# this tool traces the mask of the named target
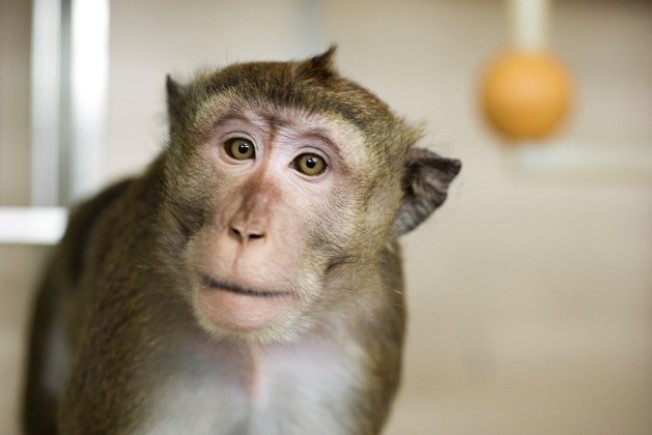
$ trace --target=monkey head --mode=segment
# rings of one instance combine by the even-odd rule
[[[335,277],[347,268],[361,273],[378,267],[384,251],[401,235],[421,224],[446,198],[448,185],[460,171],[460,161],[443,158],[432,152],[413,146],[420,136],[419,129],[409,126],[372,93],[340,75],[333,66],[334,48],[305,61],[281,63],[267,62],[237,64],[216,71],[199,73],[189,84],[181,85],[167,77],[170,141],[163,155],[167,200],[171,224],[183,242],[183,268],[193,286],[184,290],[200,324],[212,335],[265,341],[288,340],[322,320],[318,314],[323,307],[346,306],[354,298],[367,299],[355,289],[341,290]]]

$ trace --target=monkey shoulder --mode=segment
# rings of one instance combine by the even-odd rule
[[[79,204],[71,210],[69,221],[64,235],[55,252],[55,259],[63,269],[61,272],[68,276],[71,283],[77,283],[86,263],[87,254],[93,243],[97,230],[98,224],[106,214],[111,207],[119,198],[123,197],[128,189],[133,184],[133,179],[125,179],[108,187],[95,196]]]

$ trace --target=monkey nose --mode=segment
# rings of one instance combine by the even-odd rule
[[[232,223],[229,228],[229,233],[241,243],[251,242],[260,239],[264,238],[264,231],[247,224],[234,224]]]

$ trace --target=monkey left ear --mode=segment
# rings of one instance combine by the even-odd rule
[[[173,130],[179,123],[182,116],[186,90],[184,86],[173,80],[169,74],[166,77],[167,100],[169,121],[170,125],[170,130]]]
[[[433,152],[422,148],[412,148],[408,151],[404,167],[402,183],[404,193],[400,210],[394,226],[395,234],[400,236],[409,232],[422,223],[436,209],[443,204],[447,197],[448,188],[450,184],[460,171],[462,166],[460,160],[444,158]]]

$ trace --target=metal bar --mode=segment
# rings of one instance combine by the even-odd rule
[[[67,219],[67,210],[64,208],[52,207],[2,207],[0,210],[0,244],[27,244],[48,245],[55,244],[63,235]]]
[[[32,82],[31,105],[32,129],[32,187],[32,204],[38,206],[53,206],[58,204],[59,145],[60,89],[60,46],[61,24],[61,2],[53,0],[34,0],[33,9],[32,50]]]
[[[109,0],[33,0],[31,101],[32,111],[32,207],[0,207],[0,244],[55,244],[64,232],[68,213],[66,209],[54,206],[68,203],[92,192],[98,188],[102,180],[101,151],[103,147],[107,97],[109,50]]]
[[[103,180],[102,152],[104,145],[107,98],[108,90],[109,51],[109,0],[72,0],[71,27],[70,102],[71,113],[70,188],[69,199],[75,201],[98,190]]]

